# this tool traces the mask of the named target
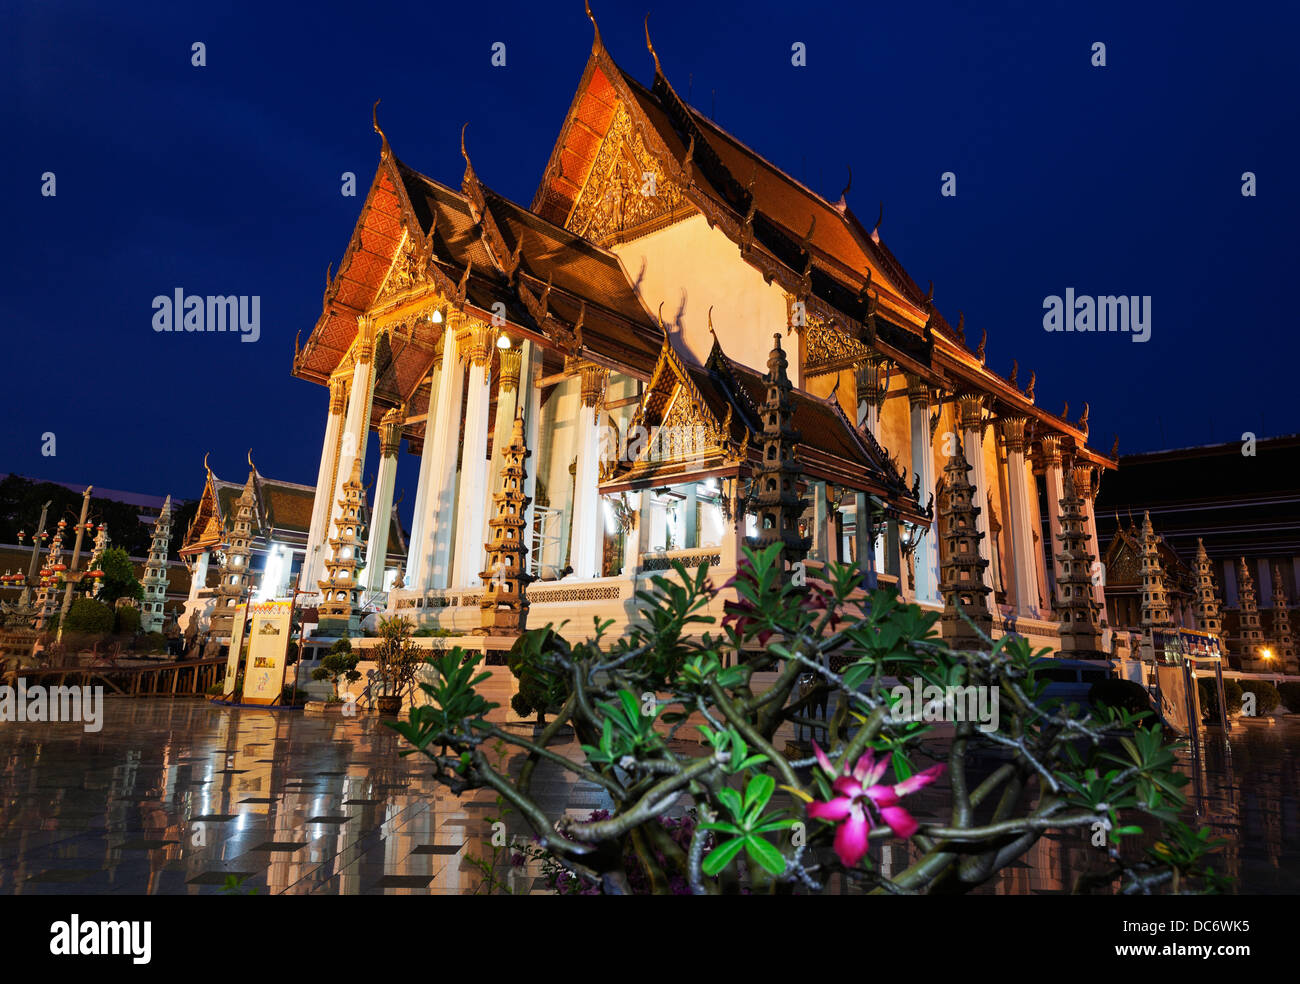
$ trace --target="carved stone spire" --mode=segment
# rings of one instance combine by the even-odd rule
[[[486,633],[493,635],[517,635],[525,631],[529,606],[525,586],[535,578],[527,570],[528,555],[524,540],[527,507],[532,500],[523,493],[526,477],[526,460],[532,455],[525,442],[523,417],[516,413],[510,439],[501,449],[502,462],[499,491],[494,492],[492,510],[488,523],[491,538],[485,545],[488,566],[480,573],[484,587],[480,602],[481,626]]]
[[[956,452],[945,466],[945,483],[940,503],[939,522],[940,535],[946,547],[946,555],[940,567],[940,592],[945,603],[940,625],[942,637],[955,649],[977,649],[986,644],[979,634],[961,615],[966,615],[985,635],[992,631],[992,616],[988,603],[989,588],[984,576],[988,563],[980,554],[980,542],[984,536],[976,522],[981,508],[975,502],[975,492],[967,473],[971,470],[959,441]]]
[[[1087,659],[1103,658],[1098,606],[1093,593],[1091,573],[1094,556],[1089,550],[1090,536],[1082,501],[1075,491],[1071,472],[1064,473],[1064,496],[1060,501],[1060,531],[1057,536],[1061,548],[1056,556],[1059,566],[1054,603],[1055,614],[1060,624],[1060,656]]]
[[[1240,612],[1239,617],[1238,649],[1244,668],[1248,670],[1268,669],[1268,661],[1263,658],[1264,640],[1259,618],[1256,590],[1253,577],[1243,556],[1238,567],[1238,591]]]
[[[1286,673],[1294,674],[1297,669],[1297,655],[1289,615],[1288,601],[1279,564],[1274,563],[1272,569],[1274,593],[1273,602],[1273,625],[1274,653],[1279,663]]]
[[[339,513],[335,521],[335,536],[329,540],[330,556],[325,562],[326,578],[318,583],[323,599],[318,607],[319,615],[318,635],[327,636],[352,636],[358,631],[362,584],[359,575],[364,565],[364,492],[361,473],[362,462],[360,455],[354,457],[351,474],[343,485],[339,503]]]
[[[1195,610],[1194,608],[1197,630],[1221,635],[1222,623],[1212,562],[1207,555],[1202,539],[1198,538],[1198,544],[1195,562],[1197,580]]]
[[[167,567],[171,522],[171,499],[168,495],[155,523],[150,550],[142,579],[143,597],[141,604],[141,631],[146,632],[161,632],[165,623],[164,606],[168,584]]]
[[[1158,556],[1157,543],[1148,512],[1144,514],[1141,536],[1143,555],[1141,566],[1142,592],[1140,623],[1143,629],[1171,625],[1164,573]]]
[[[216,638],[231,638],[236,606],[244,599],[245,594],[251,587],[251,575],[249,571],[251,556],[251,543],[256,511],[256,472],[252,469],[236,504],[231,527],[227,534],[228,545],[224,552],[216,594],[215,605],[210,620],[211,633]]]
[[[788,571],[791,566],[803,560],[811,546],[811,538],[800,536],[799,525],[806,503],[797,493],[803,472],[795,455],[795,446],[802,437],[793,425],[794,409],[790,394],[792,386],[787,373],[787,358],[781,346],[781,334],[775,334],[765,377],[766,397],[761,410],[763,425],[759,440],[762,453],[762,463],[754,474],[750,502],[750,511],[756,516],[758,536],[747,538],[751,548],[758,552],[774,543],[782,544],[779,560],[782,569]]]

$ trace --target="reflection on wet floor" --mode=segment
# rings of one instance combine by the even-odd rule
[[[430,779],[418,756],[400,758],[401,741],[373,717],[350,718],[222,708],[200,701],[107,700],[104,728],[93,735],[72,724],[9,723],[0,728],[0,892],[15,894],[189,894],[221,892],[231,874],[262,894],[465,894],[485,888],[476,859],[491,857],[491,822],[499,813],[495,794],[485,791],[455,797]],[[1300,716],[1244,722],[1233,730],[1230,753],[1219,736],[1210,739],[1200,772],[1199,819],[1230,840],[1222,865],[1244,893],[1300,892],[1300,846],[1297,793]],[[983,892],[1056,893],[1068,890],[1080,869],[1097,863],[1096,849],[1074,836],[1045,838]],[[550,767],[539,769],[533,788],[550,815],[581,815],[609,805],[599,789]],[[503,861],[498,875],[515,893],[541,890],[536,868],[513,869]],[[872,852],[887,873],[902,871],[914,849],[894,842]],[[937,788],[915,803],[918,819],[936,819],[943,791]],[[508,705],[507,683],[497,678],[486,684],[488,698]],[[562,754],[579,754],[571,739]]]

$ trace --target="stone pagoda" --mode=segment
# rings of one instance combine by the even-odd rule
[[[1198,630],[1218,635],[1222,635],[1222,623],[1212,562],[1209,558],[1201,538],[1198,538],[1198,545],[1195,560],[1195,566],[1197,581],[1194,608],[1196,626]]]
[[[749,510],[756,518],[758,534],[746,540],[756,553],[775,543],[782,544],[778,559],[779,568],[788,573],[795,564],[802,562],[811,546],[811,538],[800,536],[799,527],[806,503],[797,493],[802,471],[795,454],[795,445],[802,437],[793,425],[793,404],[790,394],[792,386],[787,373],[787,359],[777,333],[768,360],[768,371],[765,375],[766,397],[760,411],[762,415],[762,431],[758,438],[762,459],[753,477],[749,499]]]
[[[1238,569],[1239,622],[1238,635],[1238,647],[1243,669],[1252,672],[1264,672],[1277,668],[1269,665],[1271,661],[1264,658],[1265,644],[1259,616],[1255,584],[1246,560],[1242,556]]]
[[[362,457],[355,455],[350,476],[343,484],[338,506],[340,512],[335,520],[336,533],[329,541],[329,555],[325,562],[326,578],[318,583],[322,593],[322,599],[318,607],[319,617],[317,635],[325,637],[351,637],[359,631],[359,613],[362,585],[359,575],[364,565],[364,490],[361,478]]]
[[[1140,570],[1142,585],[1142,596],[1140,618],[1140,625],[1147,635],[1151,628],[1172,626],[1163,568],[1158,555],[1158,541],[1154,534],[1148,511],[1144,516],[1140,537],[1143,554]]]
[[[235,609],[245,598],[246,592],[251,589],[251,576],[249,569],[254,524],[256,516],[256,470],[252,469],[239,498],[236,502],[232,522],[226,533],[227,544],[219,571],[219,580],[215,592],[216,599],[210,620],[210,630],[213,638],[229,640],[232,636]]]
[[[1099,612],[1092,585],[1091,572],[1094,556],[1089,551],[1090,537],[1081,499],[1076,493],[1071,471],[1064,472],[1064,496],[1060,501],[1060,531],[1057,536],[1061,548],[1055,557],[1060,567],[1056,581],[1055,614],[1060,624],[1060,657],[1085,659],[1103,659]]]
[[[532,455],[525,442],[523,418],[516,412],[510,440],[501,450],[499,489],[493,496],[492,512],[488,522],[491,539],[485,545],[488,559],[486,568],[481,574],[484,587],[480,602],[482,628],[487,635],[515,636],[525,631],[529,605],[526,595],[526,585],[535,578],[527,571],[528,554],[524,541],[527,508],[531,501],[523,492],[526,478],[526,460]]]
[[[1296,649],[1289,619],[1288,599],[1282,579],[1281,567],[1275,562],[1272,569],[1274,591],[1273,602],[1273,627],[1274,653],[1278,667],[1287,674],[1296,674],[1298,669]]]
[[[165,623],[164,603],[168,585],[167,563],[171,526],[171,499],[168,495],[154,526],[151,545],[142,579],[143,597],[141,608],[141,632],[161,632]]]
[[[979,506],[975,504],[975,490],[966,474],[971,470],[959,442],[956,451],[945,466],[945,485],[940,506],[939,521],[940,537],[947,550],[940,566],[940,592],[945,604],[940,622],[941,636],[954,649],[980,649],[987,643],[980,633],[989,634],[992,629],[992,616],[988,601],[989,588],[984,575],[989,562],[980,555],[980,542],[984,535],[978,528]],[[963,615],[973,621],[979,632],[966,621]]]

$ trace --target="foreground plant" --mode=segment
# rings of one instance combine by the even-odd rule
[[[559,709],[538,737],[522,737],[487,719],[494,706],[475,690],[490,674],[478,671],[481,656],[456,649],[430,660],[429,704],[411,710],[409,720],[390,724],[433,764],[434,776],[456,794],[488,787],[533,829],[537,853],[573,874],[574,884],[609,893],[670,893],[684,881],[693,893],[863,891],[904,894],[966,891],[988,882],[1049,832],[1075,830],[1097,847],[1098,870],[1079,880],[1077,890],[1116,885],[1121,892],[1218,891],[1226,884],[1207,861],[1219,844],[1179,821],[1184,782],[1160,730],[1130,712],[1064,706],[1044,698],[1043,658],[1021,637],[1006,637],[978,652],[954,652],[933,634],[935,615],[901,602],[892,590],[863,593],[856,569],[832,564],[806,588],[786,583],[775,550],[748,552],[720,627],[704,610],[716,594],[705,566],[655,577],[639,597],[640,617],[621,638],[607,645],[601,624],[588,642],[568,643],[550,626],[522,635],[511,655],[538,675],[533,685],[554,695]],[[985,730],[969,718],[937,735],[932,721],[903,710],[896,682],[916,680],[943,688],[982,688],[996,703],[998,728]],[[546,813],[531,789],[535,772],[543,763],[604,790],[611,808],[584,821]],[[777,730],[790,724],[827,729],[829,746],[793,760],[775,746]],[[908,843],[911,863],[886,875],[873,860],[870,846],[889,841]],[[932,784],[944,821],[919,821],[901,800]],[[563,727],[573,727],[583,754],[576,762],[550,747]],[[515,774],[488,753],[500,741],[525,754]],[[1133,839],[1145,831],[1139,822],[1163,827],[1157,847],[1143,855]],[[675,835],[667,813],[692,810],[689,841]],[[687,722],[702,742],[677,740]],[[829,707],[829,721],[811,716],[816,707]]]

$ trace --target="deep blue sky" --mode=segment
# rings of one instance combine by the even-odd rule
[[[382,96],[381,122],[404,162],[450,184],[461,176],[457,131],[468,119],[470,151],[483,182],[522,203],[530,202],[592,43],[582,3],[76,4],[23,0],[0,12],[4,302],[7,426],[0,431],[0,470],[157,494],[198,495],[205,450],[219,476],[242,480],[250,444],[264,474],[314,483],[327,392],[289,376],[295,332],[308,334],[319,312],[327,264],[339,262],[362,203],[339,195],[341,171],[356,171],[363,195],[379,157],[369,107]],[[937,303],[952,322],[964,308],[969,338],[988,326],[990,365],[1038,370],[1038,401],[1052,410],[1090,400],[1093,444],[1133,451],[1298,431],[1295,280],[1297,199],[1296,11],[1184,3],[1145,13],[1126,3],[1019,3],[973,14],[970,4],[653,3],[651,31],[669,79],[731,132],[833,200],[853,165],[852,207],[869,226],[884,199],[883,238],[921,284],[934,279]],[[157,335],[151,329],[151,299],[181,286],[191,293],[261,295],[262,341],[252,345],[224,335]],[[1125,335],[1048,335],[1041,327],[1043,297],[1065,291],[1153,296],[1153,338],[1136,345]],[[652,75],[640,24],[647,7],[595,0],[595,13],[613,56],[645,83]],[[397,484],[414,500],[414,470],[405,455]],[[941,199],[939,175],[957,173],[958,198]],[[40,197],[40,173],[57,173],[57,198]],[[207,44],[207,68],[190,67],[191,42]],[[1257,173],[1259,197],[1242,198],[1240,175]],[[1092,42],[1106,42],[1108,67],[1090,66]],[[808,67],[790,66],[792,42],[807,44]],[[41,457],[41,433],[57,434],[57,457]],[[493,42],[507,43],[507,67],[490,66]]]

